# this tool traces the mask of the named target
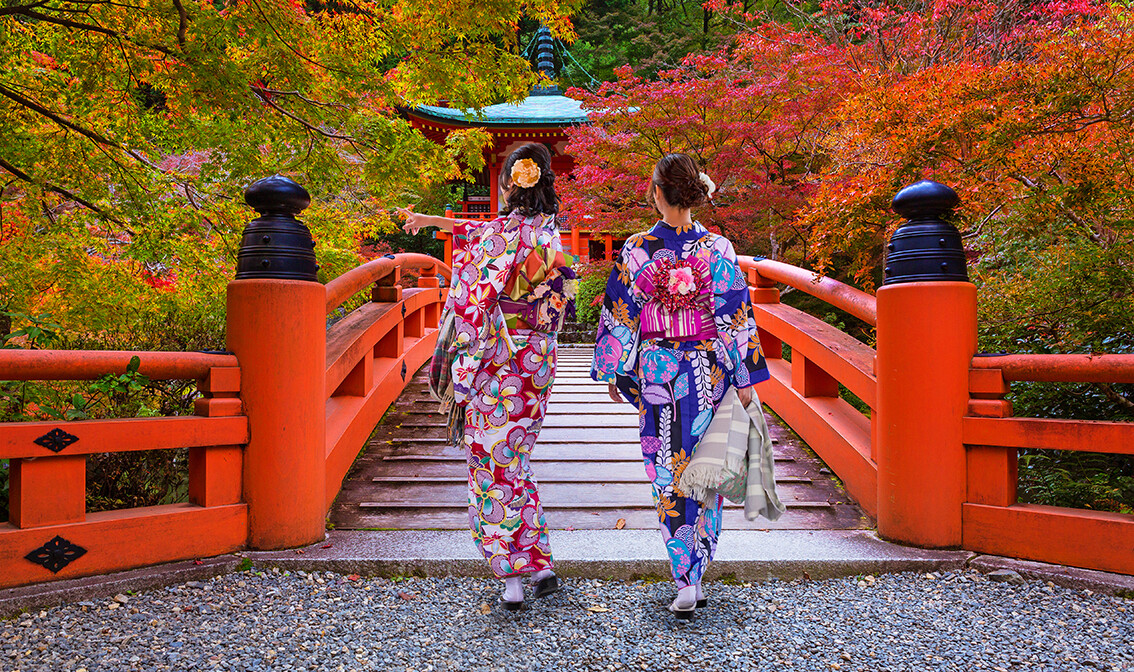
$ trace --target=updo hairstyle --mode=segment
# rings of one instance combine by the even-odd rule
[[[700,172],[695,161],[691,156],[682,153],[666,154],[657,162],[652,177],[652,181],[656,188],[660,189],[667,203],[681,209],[689,209],[704,204],[709,198],[709,188],[700,178]]]
[[[499,175],[499,185],[506,195],[505,201],[501,204],[500,215],[506,215],[517,209],[522,216],[528,217],[543,214],[552,215],[558,213],[560,202],[554,187],[555,176],[551,168],[551,155],[546,146],[539,143],[531,143],[522,146],[512,152],[504,162]],[[537,182],[527,189],[513,184],[511,175],[514,164],[523,159],[532,159],[541,172]]]

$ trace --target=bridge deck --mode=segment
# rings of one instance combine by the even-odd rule
[[[545,423],[533,455],[533,466],[550,526],[554,529],[614,529],[622,519],[626,529],[654,529],[657,521],[638,443],[638,414],[627,405],[614,405],[607,396],[605,385],[589,380],[590,348],[565,348],[560,349],[559,370]],[[464,529],[467,525],[467,472],[463,452],[445,441],[444,420],[428,393],[424,369],[414,378],[381,423],[347,477],[329,516],[336,529]],[[726,502],[725,529],[852,529],[870,527],[870,522],[841,489],[821,463],[788,428],[769,415],[769,424],[775,443],[777,489],[788,510],[778,521],[746,521],[739,507]]]

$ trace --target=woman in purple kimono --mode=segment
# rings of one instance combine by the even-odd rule
[[[691,218],[691,209],[706,202],[714,186],[687,154],[669,154],[656,164],[648,194],[662,218],[650,230],[631,236],[624,245],[607,284],[597,337],[591,377],[608,383],[611,399],[628,401],[639,407],[641,447],[678,593],[669,609],[680,619],[692,618],[695,608],[707,605],[700,581],[713,556],[720,531],[723,499],[718,495],[713,506],[704,506],[675,488],[727,387],[734,386],[744,406],[751,400],[751,386],[770,377],[760,347],[745,276],[738,267],[734,248],[726,238],[712,233]]]

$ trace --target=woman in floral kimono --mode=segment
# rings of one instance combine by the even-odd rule
[[[530,573],[536,598],[554,592],[560,586],[554,573],[546,523],[529,457],[540,431],[556,369],[557,333],[573,305],[576,283],[562,247],[555,216],[559,206],[548,150],[543,144],[528,144],[511,153],[501,169],[502,206],[499,218],[476,225],[406,212],[408,230],[434,224],[455,232],[454,276],[450,299],[456,316],[455,359],[452,372],[455,401],[465,408],[464,446],[469,466],[469,518],[474,539],[496,576],[504,580],[503,604],[507,609],[519,609],[524,599],[522,576]]]
[[[715,188],[687,154],[670,154],[661,159],[655,167],[648,195],[663,218],[648,231],[633,235],[625,242],[608,282],[597,337],[591,377],[608,383],[612,400],[623,398],[639,407],[641,447],[647,475],[652,481],[654,499],[678,594],[669,609],[679,618],[691,618],[696,607],[706,605],[700,580],[713,556],[721,526],[722,498],[718,495],[714,506],[704,507],[675,488],[728,385],[735,386],[744,406],[751,400],[751,386],[770,377],[760,349],[745,276],[739,269],[732,243],[693,221],[690,209],[705,202]]]

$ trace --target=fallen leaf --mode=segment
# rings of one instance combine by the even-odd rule
[[[348,580],[353,581],[358,581],[361,579],[360,575],[356,574],[351,574],[346,577]]]
[[[568,526],[563,529],[566,531],[573,531],[576,529],[572,526]]]
[[[485,615],[491,613],[491,606],[487,603],[482,603],[480,610],[480,614]]]
[[[329,543],[328,544],[322,545],[321,548],[326,549],[332,548],[333,546],[333,544]]]
[[[587,611],[598,613],[602,613],[611,611],[608,608],[600,606],[591,606],[586,608]]]
[[[203,565],[203,561],[201,560],[195,560],[193,561],[194,565]]]
[[[417,595],[413,593],[404,592],[399,590],[398,597],[403,600],[412,600],[417,599]]]
[[[304,550],[300,549],[296,549],[295,552],[297,554],[304,554]]]
[[[615,529],[619,529],[619,530],[624,528],[626,524],[626,520],[625,518],[622,518],[618,519],[615,525]]]
[[[810,580],[811,578],[808,572],[804,571],[802,574],[803,579],[806,580]]]

